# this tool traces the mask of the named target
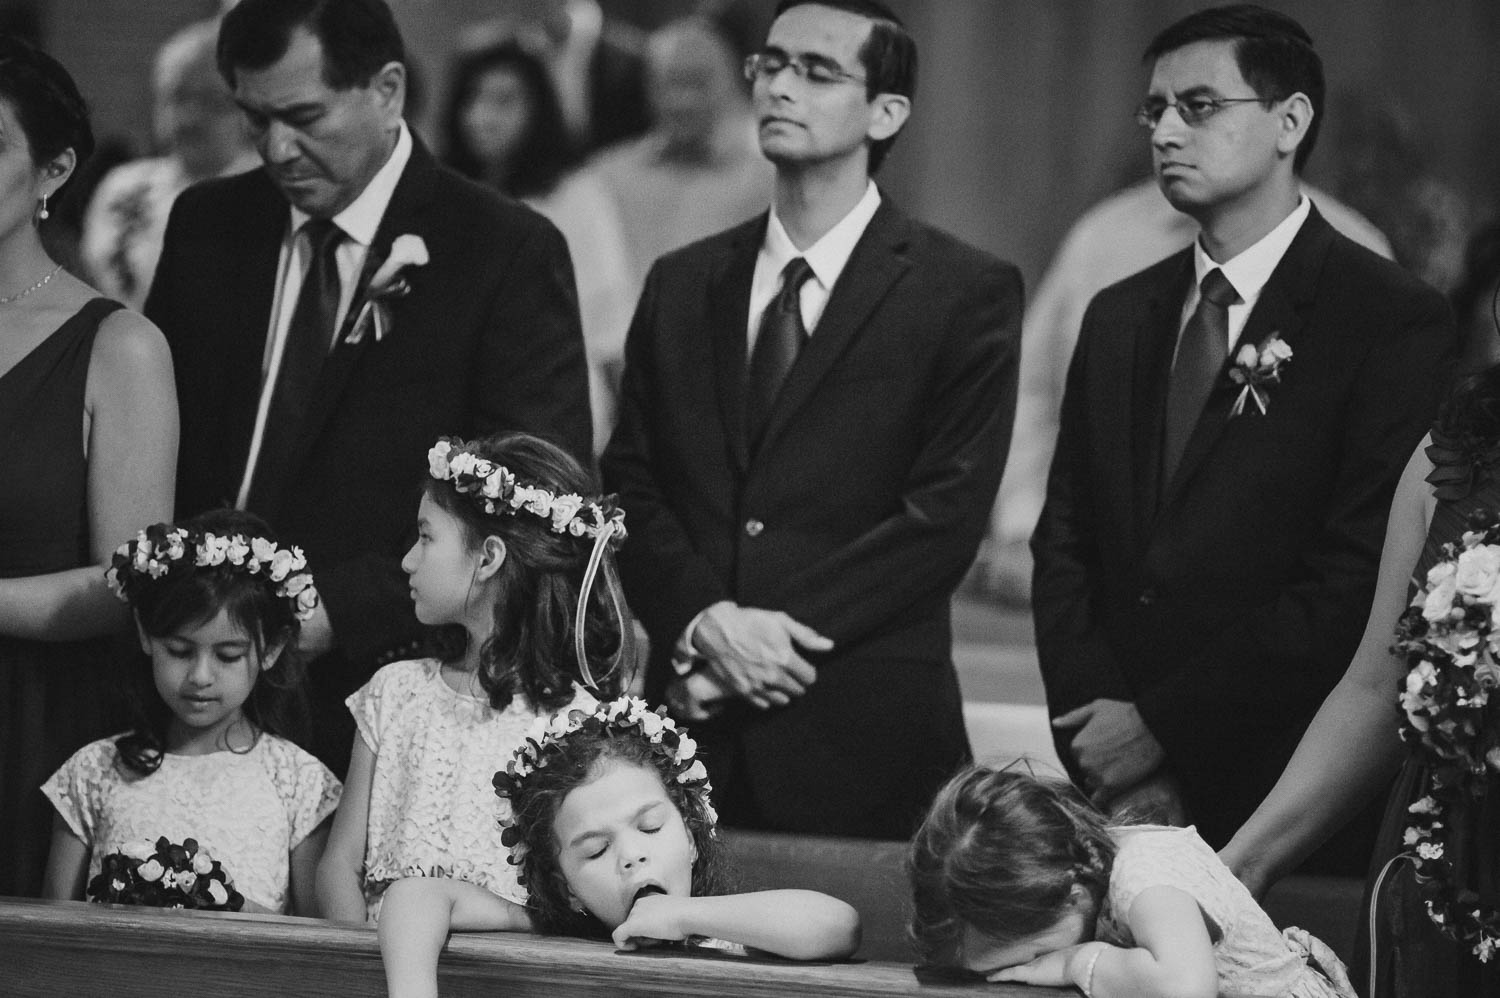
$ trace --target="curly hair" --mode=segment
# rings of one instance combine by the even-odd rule
[[[250,575],[227,564],[171,573],[152,584],[131,587],[128,599],[142,633],[158,639],[210,621],[221,611],[250,639],[257,660],[272,646],[283,646],[274,668],[260,672],[242,710],[255,729],[306,745],[309,723],[304,667],[296,648],[300,625],[291,602],[278,594],[266,575]],[[172,713],[156,690],[152,658],[141,650],[125,678],[124,699],[132,717],[132,729],[115,741],[118,757],[126,768],[142,777],[153,774],[161,764]],[[226,536],[236,534],[276,539],[267,524],[256,515],[228,508],[202,514],[180,524],[188,529]]]
[[[1003,944],[1049,929],[1066,912],[1075,885],[1087,890],[1096,905],[1103,903],[1116,850],[1105,817],[1070,783],[1038,778],[1026,773],[972,766],[959,773],[939,792],[911,844],[907,864],[915,902],[908,935],[927,963],[950,964],[959,961],[963,930],[967,926]]]
[[[529,894],[527,909],[539,932],[592,938],[609,938],[609,931],[594,915],[571,908],[569,888],[560,867],[555,829],[556,816],[569,792],[598,778],[610,762],[633,765],[656,774],[683,821],[696,851],[691,883],[693,896],[720,895],[730,890],[725,863],[706,794],[676,782],[671,759],[637,732],[605,726],[577,731],[559,743],[545,766],[530,774],[510,795],[514,830],[525,848],[518,875]]]
[[[489,515],[447,482],[429,478],[424,485],[425,495],[460,523],[469,548],[477,551],[489,535],[504,541],[507,555],[499,571],[492,633],[481,646],[478,678],[493,707],[503,710],[519,692],[540,709],[555,711],[573,700],[572,683],[581,682],[574,649],[575,611],[592,547],[587,540],[552,530],[546,520],[533,516]],[[599,583],[592,588],[584,616],[584,651],[599,696],[609,698],[618,691],[623,665],[633,662],[633,630],[612,555],[606,554],[600,564]],[[588,473],[561,448],[529,434],[507,432],[467,444],[472,452],[506,467],[520,482],[559,494],[596,492]],[[461,626],[443,627],[440,653],[447,662],[461,659],[471,638]]]

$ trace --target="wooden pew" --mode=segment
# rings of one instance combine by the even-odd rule
[[[350,998],[384,994],[384,981],[374,929],[305,919],[257,915],[181,912],[69,902],[4,899],[0,901],[0,993],[17,998],[90,998],[155,998],[209,995],[219,998]],[[451,938],[439,967],[441,994],[455,998],[568,998],[575,996],[673,995],[734,998],[896,996],[970,998],[974,987],[919,982],[909,965],[878,962],[811,964],[663,952],[617,953],[608,944],[521,934],[465,934]],[[1043,998],[1056,992],[988,984],[982,992],[994,998]]]

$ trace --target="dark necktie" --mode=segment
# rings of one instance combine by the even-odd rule
[[[808,334],[801,315],[800,288],[814,273],[804,258],[798,257],[789,262],[782,272],[781,287],[762,316],[749,367],[746,398],[748,440],[752,448],[758,445],[778,393]]]
[[[328,354],[340,301],[341,286],[335,253],[344,234],[330,219],[311,219],[302,228],[311,246],[311,263],[305,275],[288,328],[273,393],[262,434],[262,439],[247,505],[254,512],[272,514],[263,504],[274,500],[269,491],[267,478],[277,475],[296,444],[322,367]]]
[[[1221,371],[1228,351],[1228,308],[1241,299],[1220,269],[1216,268],[1204,276],[1200,288],[1200,300],[1182,332],[1169,382],[1162,467],[1162,480],[1164,485],[1171,481],[1213,386]]]

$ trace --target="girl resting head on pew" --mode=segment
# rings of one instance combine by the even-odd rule
[[[306,725],[302,667],[295,651],[299,627],[319,599],[300,549],[279,546],[259,517],[230,509],[201,515],[178,526],[157,523],[120,548],[108,573],[111,586],[132,608],[142,653],[128,681],[134,725],[127,734],[94,742],[77,751],[41,788],[57,809],[44,889],[46,898],[82,900],[87,879],[98,874],[105,856],[165,837],[177,845],[190,837],[228,872],[248,911],[313,913],[315,869],[339,795],[339,782],[320,762],[287,738],[301,736]]]
[[[631,628],[615,572],[613,551],[624,539],[623,513],[609,497],[590,497],[589,476],[568,453],[536,437],[513,432],[470,442],[443,437],[427,453],[428,476],[416,515],[417,539],[403,559],[417,619],[445,638],[445,654],[390,663],[346,700],[357,725],[344,797],[317,878],[323,916],[348,921],[378,920],[387,887],[408,876],[460,879],[523,905],[526,898],[506,860],[490,785],[496,759],[508,758],[536,718],[570,706],[591,707],[618,686],[621,663],[631,661]]]
[[[1355,998],[1343,966],[1328,947],[1299,928],[1281,932],[1194,829],[1152,825],[1114,826],[1070,783],[976,766],[961,772],[939,793],[912,843],[908,863],[915,900],[910,933],[924,960],[963,977],[1078,989],[1088,998],[1146,994],[1202,998],[1256,996],[1299,998]]]
[[[389,888],[379,935],[392,996],[436,995],[436,958],[449,930],[529,930],[611,940],[623,950],[672,941],[734,951],[752,950],[802,961],[841,959],[852,955],[860,941],[859,915],[850,905],[826,895],[801,889],[726,894],[708,777],[691,738],[663,714],[635,698],[624,698],[586,710],[572,709],[538,721],[503,771],[494,775],[495,792],[512,806],[504,839],[529,895],[524,909],[473,885],[451,880],[404,880]]]

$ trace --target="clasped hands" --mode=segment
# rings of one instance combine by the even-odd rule
[[[816,669],[802,656],[803,651],[825,652],[833,648],[833,641],[783,612],[743,606],[724,600],[705,610],[693,632],[693,649],[706,661],[706,668],[674,680],[668,698],[685,720],[700,720],[715,714],[725,700],[737,697],[760,709],[784,706],[803,693],[817,678]]]
[[[1070,742],[1072,755],[1083,776],[1084,785],[1096,806],[1115,814],[1126,810],[1146,813],[1162,823],[1185,824],[1187,816],[1174,780],[1164,770],[1165,752],[1140,715],[1134,703],[1101,697],[1056,718],[1052,722],[1057,729],[1077,729]]]

